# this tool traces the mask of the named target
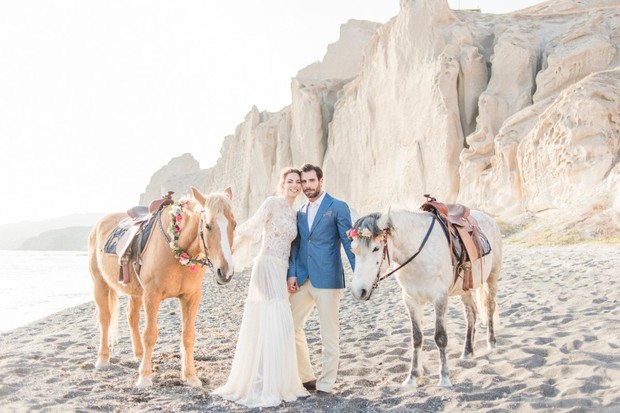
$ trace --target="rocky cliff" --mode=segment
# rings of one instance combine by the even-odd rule
[[[275,114],[252,109],[233,135],[226,138],[217,165],[207,171],[193,170],[178,183],[191,183],[208,192],[232,185],[236,196],[235,209],[241,221],[274,191],[278,171],[284,166],[313,162],[324,167],[326,189],[363,214],[394,204],[416,207],[427,192],[442,200],[459,202],[484,210],[501,221],[518,226],[524,237],[552,241],[560,239],[620,238],[620,166],[620,3],[608,0],[579,1],[557,0],[505,15],[488,15],[473,11],[453,11],[444,0],[402,0],[400,13],[383,26],[353,20],[341,27],[341,40],[329,47],[324,60],[301,70],[291,83],[292,104]],[[157,195],[168,188],[160,182]],[[157,174],[170,176],[165,167]]]

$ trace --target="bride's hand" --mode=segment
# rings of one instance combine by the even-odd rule
[[[297,283],[297,279],[296,277],[292,277],[287,279],[288,289],[289,293],[294,293],[298,291],[299,289],[299,287]]]

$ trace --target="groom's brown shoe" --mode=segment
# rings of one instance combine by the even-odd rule
[[[311,391],[316,390],[316,380],[313,380],[303,383],[303,387],[307,390]]]

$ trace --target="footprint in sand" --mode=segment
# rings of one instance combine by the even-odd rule
[[[548,350],[539,348],[523,348],[522,351],[526,353],[537,355],[541,357],[548,357]]]
[[[403,374],[408,372],[408,366],[404,364],[400,363],[393,366],[386,368],[385,371],[389,373],[398,374]]]
[[[545,397],[554,397],[558,395],[559,391],[555,386],[547,384],[541,384],[538,389],[541,395]]]
[[[462,368],[469,369],[476,367],[477,363],[476,360],[469,360],[459,359],[455,362],[457,366]]]
[[[570,343],[565,344],[560,347],[560,351],[565,354],[567,354],[580,349],[584,343],[580,340],[574,340]]]
[[[534,342],[535,345],[545,345],[550,343],[554,341],[552,338],[548,337],[538,337]]]
[[[392,356],[400,356],[408,352],[408,348],[402,348],[398,347],[384,353],[385,355]]]
[[[529,370],[541,367],[546,364],[546,358],[535,354],[530,357],[522,358],[524,359],[517,360],[515,364],[519,366]]]
[[[21,367],[20,367],[13,370],[8,374],[10,375],[14,375],[20,377],[25,377],[31,374],[32,372],[29,368]]]

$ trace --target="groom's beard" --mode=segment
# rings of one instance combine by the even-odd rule
[[[320,194],[321,190],[321,186],[320,185],[315,189],[314,190],[310,188],[304,189],[304,194],[305,194],[307,198],[315,198]]]

